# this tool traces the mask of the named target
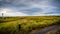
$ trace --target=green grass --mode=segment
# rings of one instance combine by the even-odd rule
[[[18,34],[19,29],[19,25],[18,27],[19,23],[21,26],[20,30],[22,34],[26,32],[24,31],[36,30],[46,27],[50,26],[51,25],[57,24],[57,23],[60,19],[60,17],[58,16],[28,16],[26,17],[9,17],[1,18],[0,16],[0,32],[3,33],[1,32],[5,33],[3,32],[7,33],[5,32],[12,34]]]

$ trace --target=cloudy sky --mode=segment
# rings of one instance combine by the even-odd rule
[[[2,12],[3,14],[4,12],[4,16],[34,16],[47,15],[60,15],[60,0],[0,0],[0,17]]]

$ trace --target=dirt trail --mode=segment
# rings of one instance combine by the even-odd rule
[[[60,31],[60,25],[54,25],[52,26],[51,26],[47,28],[41,30],[35,33],[36,34],[44,34],[55,29],[59,29]]]

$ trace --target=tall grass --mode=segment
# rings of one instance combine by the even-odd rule
[[[4,19],[3,20],[0,16],[0,34],[20,34],[18,33],[23,34],[27,34],[33,30],[36,30],[41,29],[45,27],[47,27],[54,24],[57,24],[57,20],[58,22],[60,19],[60,17],[56,16],[36,16],[38,17],[34,16],[36,17],[30,16],[26,16],[28,17],[7,17]],[[19,25],[21,25],[20,30],[19,29]]]

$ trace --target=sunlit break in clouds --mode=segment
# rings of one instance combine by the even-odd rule
[[[3,14],[4,12],[4,16],[42,16],[45,15],[43,16],[52,15],[60,15],[60,0],[0,0],[0,17],[2,12]]]

